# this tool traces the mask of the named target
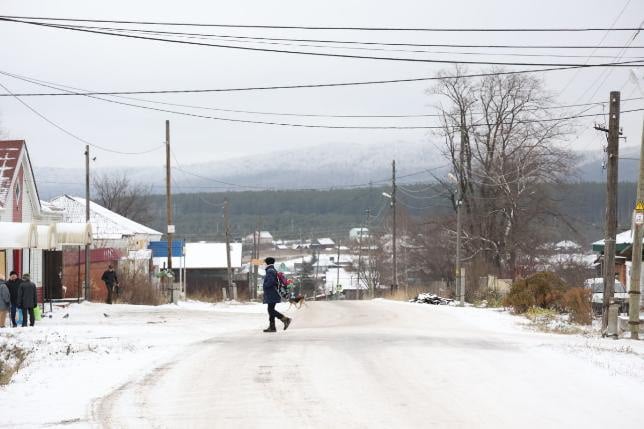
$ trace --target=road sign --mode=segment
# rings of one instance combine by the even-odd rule
[[[261,265],[265,262],[264,261],[263,259],[251,259],[251,265]]]
[[[644,213],[642,212],[636,212],[635,215],[635,222],[637,225],[641,225],[644,224]]]
[[[167,226],[167,230],[168,234],[174,234],[175,232],[175,225],[171,225],[173,224]]]
[[[635,210],[644,212],[644,201],[640,200],[641,201],[637,201]]]

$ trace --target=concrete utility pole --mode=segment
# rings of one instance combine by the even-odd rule
[[[337,247],[337,269],[336,288],[336,292],[337,290],[337,286],[339,285],[340,273],[340,248],[341,242],[342,241],[338,240]]]
[[[640,166],[635,209],[633,215],[632,255],[631,278],[629,292],[629,323],[631,339],[639,339],[641,283],[642,245],[644,217],[644,120],[643,123],[640,156]]]
[[[464,306],[464,285],[462,280],[461,271],[461,246],[462,224],[462,213],[461,208],[462,204],[461,191],[460,188],[457,192],[456,211],[457,211],[456,242],[456,257],[455,266],[456,287],[457,293],[460,298],[460,306]]]
[[[226,247],[227,265],[227,278],[228,288],[233,298],[236,297],[236,291],[233,290],[233,284],[231,263],[230,244],[229,219],[228,203],[228,199],[226,197],[224,200],[224,212],[225,234]]]
[[[166,279],[170,282],[171,302],[174,302],[174,280],[172,276],[173,272],[172,259],[172,243],[173,235],[175,232],[175,227],[173,223],[172,197],[171,182],[171,161],[170,138],[170,123],[167,119],[165,123],[166,145],[166,205],[167,227],[167,274],[172,275]]]
[[[604,254],[604,284],[603,301],[602,332],[606,334],[608,326],[608,312],[610,304],[613,300],[615,277],[615,263],[616,241],[617,218],[616,214],[617,206],[618,164],[619,129],[620,115],[620,92],[614,91],[610,93],[609,108],[609,117],[608,140],[607,152],[608,156],[607,165],[607,196],[606,219]]]
[[[86,177],[85,180],[85,198],[86,202],[85,207],[85,215],[86,223],[90,223],[90,158],[89,145],[86,145],[85,152]],[[85,293],[85,300],[91,300],[90,277],[91,266],[90,253],[90,245],[86,243],[85,248]]]
[[[396,174],[395,159],[392,162],[392,189],[391,200],[393,216],[392,241],[393,240],[393,274],[392,278],[394,288],[397,292],[398,288],[397,263],[397,221],[396,198]]]
[[[360,230],[358,238],[358,247],[359,247],[358,251],[359,255],[358,256],[357,277],[358,293],[361,298],[361,288],[360,279],[362,260],[362,243],[363,243],[362,239],[364,228],[364,223],[361,223]]]

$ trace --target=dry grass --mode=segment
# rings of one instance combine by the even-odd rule
[[[140,271],[127,272],[119,273],[119,277],[120,291],[117,300],[122,303],[138,305],[159,305],[167,303],[167,298],[164,294],[154,283],[150,281],[148,274]]]
[[[26,351],[14,345],[8,345],[7,343],[0,345],[0,385],[7,385],[11,380],[13,376],[22,366],[26,358]]]

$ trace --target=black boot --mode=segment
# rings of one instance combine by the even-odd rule
[[[271,332],[276,332],[275,322],[273,320],[271,323],[270,321],[269,327],[266,329],[262,331],[268,333]]]
[[[284,328],[282,329],[286,330],[289,326],[291,322],[292,319],[288,317],[284,316],[281,320],[283,322],[284,326]]]

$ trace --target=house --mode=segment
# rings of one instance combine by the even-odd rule
[[[632,246],[633,242],[632,237],[632,230],[627,230],[616,235],[616,241],[615,246],[616,250],[615,259],[615,273],[616,277],[626,288],[626,290],[630,290],[630,283],[632,260]],[[592,245],[592,250],[600,255],[597,258],[600,263],[597,275],[600,276],[603,271],[604,239],[593,242]],[[642,273],[640,278],[644,278],[644,264],[642,264]],[[644,300],[644,294],[639,298]]]
[[[349,232],[349,238],[352,240],[358,241],[363,240],[367,240],[369,237],[369,231],[368,229],[363,227],[358,227],[360,228],[352,228]]]
[[[185,253],[183,262],[179,256],[173,256],[173,267],[175,279],[179,279],[178,267],[184,267],[184,280],[186,293],[193,296],[206,295],[210,297],[221,297],[221,289],[227,287],[227,264],[226,243],[214,242],[197,242],[195,243],[185,243],[183,248]],[[239,276],[242,266],[242,243],[230,243],[230,252],[231,266],[234,276],[234,281],[237,285],[240,293],[247,290],[248,284],[247,276]],[[167,252],[165,258],[156,256],[153,259],[153,264],[158,268],[164,267],[167,260]]]
[[[268,231],[259,231],[259,247],[265,247],[272,246],[274,240],[272,234]],[[252,246],[254,241],[257,236],[257,232],[253,233],[246,236],[243,241],[245,243]]]
[[[361,295],[362,295],[368,291],[368,287],[367,282],[362,273],[358,277],[358,271],[348,269],[344,267],[338,267],[334,268],[330,268],[326,271],[325,292],[328,293],[342,293],[347,299],[359,299]]]
[[[112,248],[126,250],[135,250],[146,249],[151,241],[157,241],[161,239],[163,233],[129,219],[90,200],[90,222],[92,229],[95,248]],[[63,195],[50,200],[51,207],[61,211],[64,222],[85,222],[86,199],[67,195]]]
[[[124,217],[90,200],[90,223],[93,242],[90,252],[90,271],[91,299],[99,301],[105,299],[107,292],[101,279],[102,274],[108,265],[116,265],[121,264],[121,268],[125,268],[124,264],[129,264],[128,268],[139,268],[147,271],[148,265],[140,258],[145,257],[140,250],[146,250],[150,241],[160,240],[162,233]],[[63,195],[50,200],[47,204],[47,209],[58,213],[62,218],[63,222],[72,223],[85,222],[86,214],[86,199],[67,195]],[[66,279],[66,288],[77,290],[84,277],[85,249],[67,249],[64,256],[65,266],[63,275]]]
[[[84,244],[90,239],[84,234],[86,225],[64,225],[61,213],[40,201],[26,141],[22,140],[0,140],[0,271],[6,278],[11,270],[21,274],[29,272],[38,289],[39,300],[52,296],[60,297],[64,278],[60,275],[63,264],[62,252],[58,248],[63,244],[75,243]]]
[[[319,246],[319,248],[327,250],[329,249],[333,249],[335,246],[335,242],[330,238],[319,238],[314,241],[313,246]]]

